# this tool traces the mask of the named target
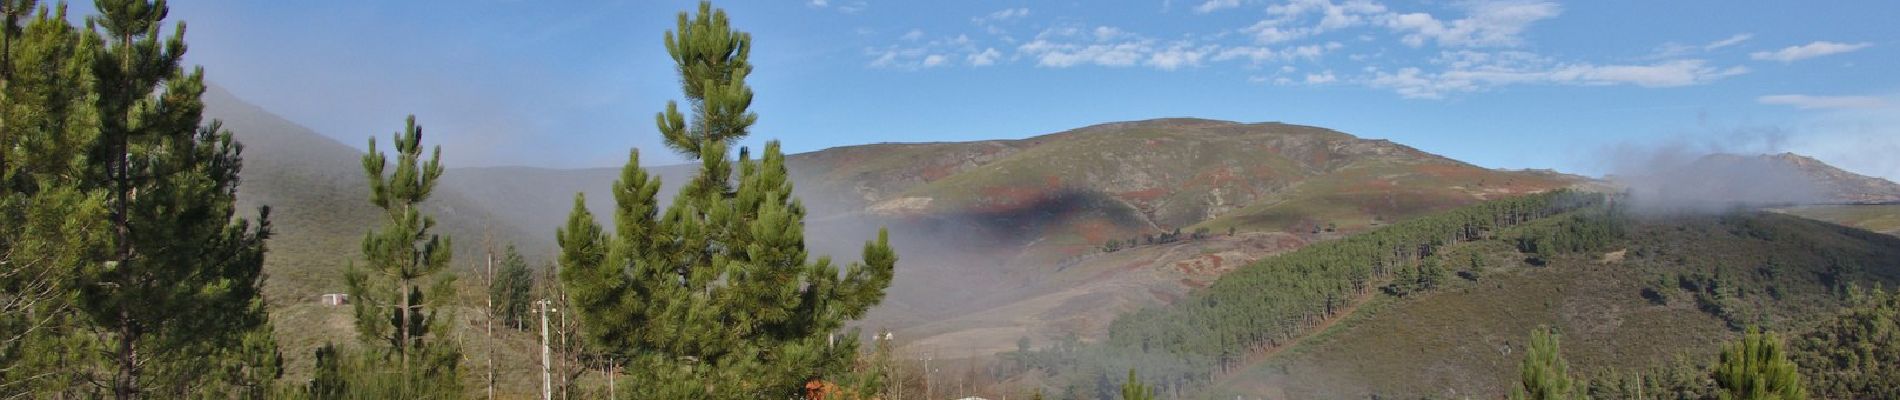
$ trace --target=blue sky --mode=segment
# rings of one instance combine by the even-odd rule
[[[1024,137],[1105,122],[1166,117],[1305,123],[1390,140],[1488,167],[1549,168],[1596,175],[1637,154],[1716,151],[1805,153],[1858,172],[1900,180],[1900,30],[1892,21],[1900,2],[1555,1],[1177,0],[1080,2],[815,0],[718,2],[754,39],[756,110],[761,116],[750,143],[779,138],[791,152],[887,141],[952,141]],[[211,79],[252,102],[355,146],[396,130],[405,114],[416,113],[453,165],[614,166],[623,161],[626,148],[640,146],[653,164],[678,161],[659,147],[651,116],[680,92],[659,38],[690,1],[566,2],[511,1],[377,2],[213,1],[176,1],[171,18],[188,22],[189,62],[205,66]]]

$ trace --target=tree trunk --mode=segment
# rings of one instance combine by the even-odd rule
[[[398,290],[400,298],[400,318],[401,324],[399,337],[400,341],[397,347],[401,358],[401,366],[404,374],[403,385],[403,393],[410,394],[411,374],[409,361],[411,349],[411,313],[410,294],[412,290],[409,279],[404,278]]]
[[[120,314],[119,350],[117,352],[117,369],[113,384],[115,398],[123,400],[139,398],[140,392],[137,370],[139,364],[136,343],[137,337],[136,330],[132,325],[129,313],[122,310]]]
[[[493,293],[494,285],[494,270],[493,265],[494,257],[492,251],[486,257],[485,281],[487,287],[486,308],[484,313],[488,316],[485,320],[485,329],[487,341],[487,398],[491,400],[495,399],[495,386],[496,380],[494,362],[495,354],[493,332],[493,321],[495,314]]]

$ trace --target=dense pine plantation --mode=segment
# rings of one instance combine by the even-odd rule
[[[1380,295],[1336,325],[1267,360],[1220,380],[1214,388],[1188,392],[1202,398],[1229,398],[1270,388],[1293,398],[1503,396],[1516,386],[1529,332],[1551,331],[1560,335],[1571,388],[1562,394],[1593,398],[1692,399],[1715,398],[1726,389],[1715,378],[1723,347],[1742,341],[1751,327],[1772,336],[1784,358],[1796,363],[1803,387],[1814,398],[1857,398],[1893,381],[1874,360],[1891,359],[1892,325],[1870,288],[1892,285],[1900,275],[1900,238],[1783,215],[1742,210],[1716,214],[1624,214],[1614,223],[1587,209],[1500,231],[1495,239],[1457,244],[1438,255],[1440,265],[1456,265],[1458,278],[1432,290]],[[1541,235],[1554,244],[1578,237],[1576,249],[1541,253],[1530,251]],[[1606,241],[1587,239],[1611,227],[1623,233]]]
[[[1469,365],[1453,349],[1469,345],[1427,320],[1491,320],[1510,314],[1526,320],[1469,326],[1458,330],[1493,337],[1502,326],[1544,321],[1581,333],[1587,342],[1564,352],[1583,355],[1582,363],[1568,366],[1561,396],[1532,398],[1713,398],[1733,388],[1718,381],[1714,342],[1758,328],[1766,334],[1748,346],[1773,346],[1779,359],[1800,364],[1801,390],[1832,398],[1860,398],[1853,394],[1889,390],[1892,372],[1881,361],[1892,359],[1895,343],[1890,308],[1865,288],[1893,283],[1900,274],[1900,238],[1791,217],[1743,210],[1712,214],[1655,214],[1625,210],[1603,195],[1561,192],[1492,202],[1415,220],[1264,260],[1230,274],[1207,289],[1170,306],[1143,310],[1117,319],[1104,343],[1088,344],[1071,341],[1001,355],[1011,371],[1040,371],[1050,377],[1030,386],[1068,399],[1110,393],[1129,367],[1170,396],[1193,397],[1232,392],[1230,386],[1249,381],[1300,382],[1299,366],[1318,360],[1328,370],[1384,362],[1356,380],[1384,396],[1429,395],[1429,382],[1494,382],[1476,392],[1508,393],[1515,387],[1464,369],[1418,369],[1431,365]],[[1679,320],[1665,324],[1608,331],[1583,321],[1530,316],[1572,300],[1585,310],[1644,313],[1621,318]],[[1512,302],[1525,306],[1490,309],[1435,304],[1467,298]],[[1294,355],[1264,360],[1249,357],[1295,345]],[[1299,391],[1292,396],[1359,396],[1366,392]],[[1339,315],[1365,302],[1380,310],[1370,315]],[[1377,339],[1421,328],[1427,337]],[[1330,331],[1315,343],[1294,343],[1322,329]],[[1605,274],[1616,277],[1580,285],[1578,279]],[[1295,387],[1344,383],[1349,381],[1295,383]],[[1607,340],[1627,350],[1601,348]],[[1330,327],[1332,319],[1345,319],[1343,327]],[[1507,343],[1522,343],[1520,330]],[[1793,363],[1775,374],[1794,373]],[[1626,335],[1651,336],[1637,343]],[[1463,315],[1435,315],[1455,309]]]
[[[1600,194],[1560,191],[1494,201],[1415,219],[1336,241],[1317,244],[1289,254],[1264,259],[1225,276],[1207,289],[1167,307],[1147,309],[1118,318],[1110,327],[1108,340],[1101,345],[1082,347],[1064,346],[1013,357],[1023,360],[1022,366],[1043,369],[1071,380],[1066,387],[1103,387],[1113,372],[1139,365],[1141,375],[1157,383],[1164,392],[1182,393],[1243,362],[1252,353],[1282,344],[1350,306],[1362,296],[1377,290],[1399,295],[1433,288],[1451,279],[1453,267],[1432,261],[1435,254],[1451,244],[1492,238],[1499,230],[1573,212],[1602,214],[1611,212]],[[1577,228],[1540,230],[1524,235],[1520,241],[1549,250],[1586,247],[1616,238],[1615,219],[1576,217],[1580,221],[1605,221],[1601,224],[1567,224]],[[1087,385],[1077,382],[1091,379],[1102,383]]]

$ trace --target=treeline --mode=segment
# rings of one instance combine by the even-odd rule
[[[1105,252],[1115,252],[1121,250],[1150,245],[1161,245],[1175,243],[1184,240],[1199,240],[1207,238],[1211,235],[1209,228],[1201,227],[1184,236],[1180,228],[1158,234],[1145,234],[1124,240],[1120,239],[1111,239],[1105,242],[1101,249]],[[1228,233],[1231,237],[1234,233],[1234,228],[1230,227]]]
[[[1022,362],[1074,380],[1119,376],[1113,373],[1136,365],[1165,392],[1177,392],[1241,365],[1250,354],[1280,345],[1345,310],[1361,297],[1381,288],[1398,295],[1431,288],[1448,278],[1451,267],[1433,257],[1451,244],[1495,238],[1503,230],[1590,207],[1574,219],[1585,228],[1555,222],[1545,229],[1524,229],[1517,241],[1542,244],[1550,250],[1593,248],[1618,239],[1619,226],[1601,194],[1557,191],[1521,197],[1495,200],[1387,226],[1373,231],[1308,247],[1292,253],[1263,259],[1221,278],[1210,287],[1169,306],[1146,309],[1120,317],[1110,325],[1107,342],[1096,346],[1059,347],[1017,356]],[[1069,385],[1108,387],[1105,381],[1095,385]]]

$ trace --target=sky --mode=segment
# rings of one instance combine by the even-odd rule
[[[1505,1],[1243,0],[1001,1],[772,0],[719,2],[740,29],[752,33],[756,124],[747,145],[780,139],[791,153],[868,143],[1022,138],[1107,122],[1174,117],[1314,125],[1403,144],[1491,168],[1543,168],[1598,176],[1616,168],[1603,160],[1659,151],[1798,152],[1864,174],[1900,179],[1900,25],[1890,23],[1900,10],[1896,1]],[[618,166],[635,146],[649,165],[679,162],[661,146],[652,115],[682,95],[661,39],[680,12],[697,7],[691,1],[254,1],[173,1],[171,19],[188,23],[189,64],[203,65],[210,80],[251,102],[358,148],[372,135],[385,139],[415,113],[452,166],[523,165],[562,168]]]

